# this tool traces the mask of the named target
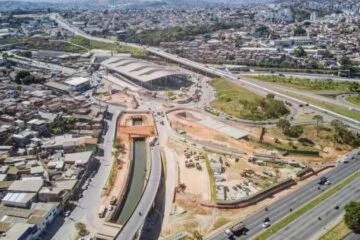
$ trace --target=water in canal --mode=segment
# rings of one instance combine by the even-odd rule
[[[125,224],[132,214],[136,207],[141,197],[144,188],[147,158],[146,147],[146,142],[144,138],[134,138],[133,143],[133,160],[132,166],[130,170],[130,178],[128,187],[127,194],[124,199],[125,201],[123,205],[118,218],[116,222],[121,225]]]

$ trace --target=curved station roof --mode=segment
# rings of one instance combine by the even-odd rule
[[[106,60],[100,64],[110,70],[117,72],[122,75],[136,80],[142,82],[147,82],[173,76],[187,76],[179,71],[165,66],[159,65],[142,60],[126,56],[121,56],[117,57],[113,57]]]

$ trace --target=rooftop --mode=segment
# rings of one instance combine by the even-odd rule
[[[39,191],[43,185],[43,180],[35,179],[33,180],[25,180],[27,181],[22,180],[18,180],[13,182],[8,189],[9,191],[18,192],[39,192]]]
[[[77,86],[90,81],[89,80],[88,78],[80,77],[75,77],[77,78],[72,78],[64,82],[67,84],[73,86]]]
[[[143,82],[147,82],[155,80],[166,77],[177,75],[185,75],[177,70],[165,66],[159,65],[142,60],[137,59],[125,56],[119,56],[117,57],[113,57],[102,62],[101,64],[105,67],[109,69],[136,80]]]

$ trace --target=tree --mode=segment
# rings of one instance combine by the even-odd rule
[[[197,230],[193,232],[193,238],[196,240],[203,240],[203,236],[201,235],[199,231],[197,231]]]
[[[301,135],[304,131],[304,130],[302,126],[292,126],[288,128],[284,131],[284,134],[288,136],[293,138],[297,138],[301,136]]]
[[[302,46],[298,46],[294,51],[294,55],[297,57],[303,57],[307,56],[307,54],[303,48]]]
[[[18,83],[20,83],[23,78],[27,76],[30,76],[30,72],[25,70],[22,70],[18,72],[17,73],[15,77],[15,81]]]
[[[276,125],[277,125],[278,128],[282,130],[283,134],[287,128],[288,129],[291,125],[289,121],[285,119],[282,118],[280,119],[279,120]]]
[[[351,201],[351,202],[346,205],[345,208],[345,213],[344,220],[346,225],[352,230],[357,233],[359,233],[360,231],[360,202]]]
[[[275,95],[271,93],[270,93],[266,95],[266,99],[271,99],[271,100],[275,99]]]
[[[319,128],[321,122],[322,124],[323,118],[323,116],[319,115],[314,115],[312,119],[316,121],[316,123],[317,135],[319,132]]]
[[[262,127],[262,128],[261,132],[260,137],[259,141],[260,139],[260,143],[262,143],[267,130],[265,129],[267,128]]]
[[[306,30],[302,27],[301,26],[297,26],[294,31],[294,36],[303,36],[307,34]]]
[[[350,69],[354,66],[353,65],[351,61],[347,56],[343,56],[340,60],[339,62],[341,66],[341,69]]]
[[[76,228],[78,232],[81,237],[85,236],[89,234],[89,232],[86,228],[86,225],[85,224],[81,222],[77,222],[75,225],[75,229]]]
[[[352,82],[349,87],[349,90],[352,92],[359,92],[360,88],[360,84],[356,82]]]

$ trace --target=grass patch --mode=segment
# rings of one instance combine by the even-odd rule
[[[128,46],[109,43],[99,42],[101,41],[90,40],[80,36],[76,36],[72,38],[71,37],[70,41],[75,44],[82,46],[88,49],[100,49],[113,51],[121,53],[129,53],[135,57],[146,57],[147,55],[145,51],[144,50]]]
[[[226,79],[222,78],[212,79],[211,84],[216,91],[217,96],[216,100],[212,101],[211,104],[212,107],[220,111],[224,112],[228,114],[242,119],[255,120],[261,120],[276,119],[285,115],[289,113],[283,102],[272,98],[265,98],[258,95],[248,90],[243,88],[236,84]]]
[[[207,154],[205,156],[205,162],[209,177],[210,183],[210,199],[211,201],[215,201],[216,199],[216,189],[214,173],[212,168],[211,165],[210,161]]]
[[[286,95],[302,100],[309,103],[326,109],[342,115],[353,119],[359,121],[360,121],[360,113],[356,111],[353,111],[338,105],[320,101],[309,97],[300,96],[296,94],[286,93]]]
[[[290,77],[275,75],[246,75],[246,77],[254,79],[265,82],[269,82],[278,84],[284,86],[293,88],[301,90],[335,90],[347,92],[350,92],[356,83],[348,81],[334,81],[330,79],[310,79],[304,78]]]
[[[84,144],[86,145],[81,145],[76,147],[75,152],[81,152],[90,151],[95,152],[97,149],[97,145],[95,144]]]
[[[352,95],[354,96],[349,96],[345,98],[346,100],[347,101],[355,105],[356,105],[360,106],[360,95]]]
[[[344,237],[348,235],[351,231],[346,225],[343,219],[341,221],[332,228],[319,238],[319,240],[339,240],[344,239]]]
[[[113,148],[112,163],[111,169],[108,177],[104,187],[103,188],[102,196],[108,196],[116,179],[118,168],[118,159],[117,161],[118,156],[117,149]]]
[[[360,177],[360,172],[355,172],[355,173],[351,175],[339,183],[335,185],[314,199],[307,203],[303,205],[302,206],[275,223],[269,228],[264,231],[257,236],[256,235],[255,240],[265,240],[267,239],[274,234],[278,232],[283,228],[290,224],[293,221],[312,209],[313,208],[343,188],[349,184],[353,181]]]

